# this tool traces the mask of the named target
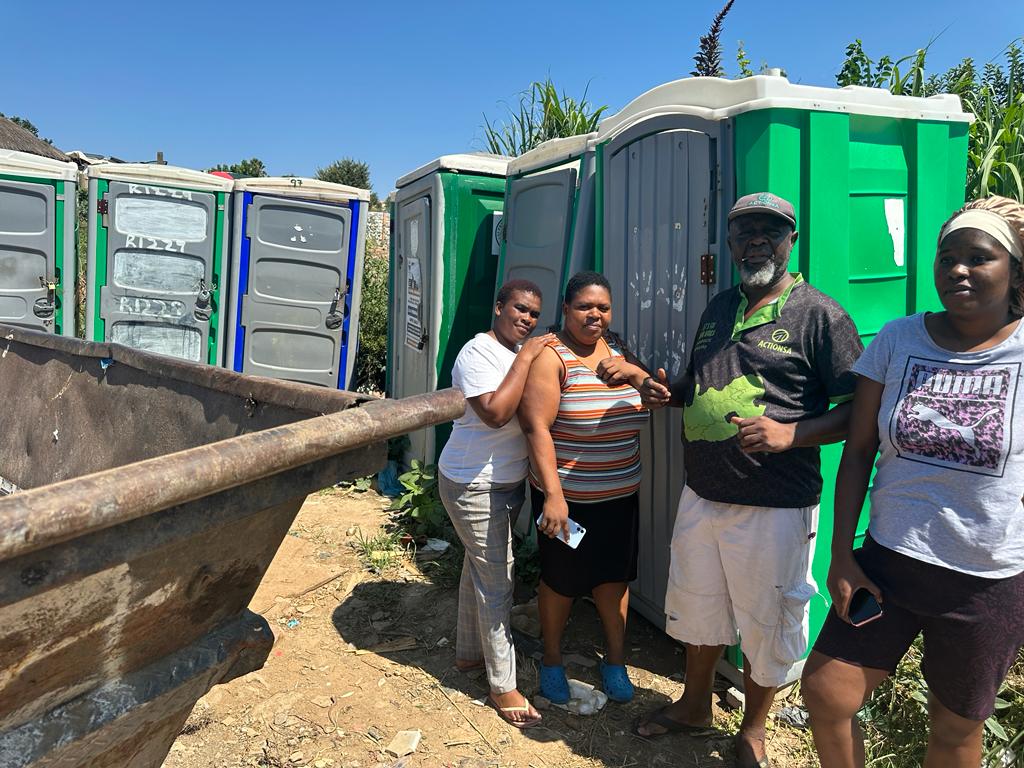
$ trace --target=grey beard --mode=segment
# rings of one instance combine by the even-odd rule
[[[739,266],[740,276],[743,284],[753,288],[761,288],[766,287],[772,284],[776,277],[778,266],[774,261],[769,261],[757,269],[752,269],[742,262]]]

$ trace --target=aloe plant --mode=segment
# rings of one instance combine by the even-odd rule
[[[507,115],[503,122],[492,122],[485,114],[484,137],[488,151],[497,154],[515,156],[525,153],[547,140],[594,132],[607,106],[596,107],[587,100],[587,88],[578,100],[569,96],[564,91],[560,93],[549,77],[543,82],[535,81],[521,94],[516,108],[506,107]]]

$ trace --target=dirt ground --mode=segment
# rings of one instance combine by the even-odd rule
[[[698,741],[679,734],[649,741],[630,735],[630,724],[641,713],[679,694],[683,657],[679,647],[640,616],[631,614],[629,627],[630,673],[638,694],[628,706],[611,703],[595,716],[576,716],[558,709],[545,710],[543,725],[522,732],[508,726],[481,703],[488,689],[482,673],[463,675],[453,668],[457,590],[438,586],[410,559],[377,575],[363,567],[354,546],[359,534],[373,535],[386,520],[386,500],[375,494],[332,490],[309,496],[250,606],[272,624],[277,639],[265,668],[215,688],[199,702],[165,762],[165,768],[234,768],[238,766],[311,766],[318,768],[517,767],[733,766],[730,735],[739,721],[739,711],[716,705],[715,720],[722,736]],[[597,663],[603,641],[596,613],[589,601],[577,603],[566,634],[569,676],[599,685]],[[812,767],[808,732],[769,722],[769,754],[780,768]],[[517,643],[520,687],[530,696],[537,691],[537,644],[526,637]],[[400,759],[386,750],[397,732],[418,729],[423,736],[414,753]]]

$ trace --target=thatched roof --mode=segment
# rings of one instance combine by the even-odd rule
[[[0,149],[9,149],[38,155],[62,161],[69,161],[68,156],[50,144],[40,139],[27,130],[4,118],[0,118]]]

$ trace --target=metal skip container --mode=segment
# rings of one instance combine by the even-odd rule
[[[86,338],[95,341],[108,341],[197,362],[220,365],[224,333],[223,300],[229,236],[232,179],[189,169],[157,164],[100,163],[89,167],[89,229],[86,304]]]
[[[76,164],[11,150],[0,150],[0,322],[68,336],[75,336],[75,302],[77,222],[76,208],[78,171]]]
[[[344,389],[350,388],[356,355],[369,191],[314,179],[294,177],[237,179],[234,184],[233,229],[224,366],[236,371]]]
[[[393,230],[389,279],[388,393],[396,398],[451,386],[451,369],[461,348],[473,336],[490,328],[500,247],[496,235],[503,207],[507,158],[489,154],[473,153],[443,156],[400,178],[393,196],[392,211]],[[430,463],[435,462],[451,430],[448,425],[410,435],[411,444],[405,458]]]
[[[0,762],[7,768],[55,766],[158,768],[197,700],[214,685],[261,667],[274,641],[267,622],[246,608],[307,492],[371,473],[384,465],[388,438],[460,416],[466,404],[458,390],[447,390],[399,401],[376,400],[338,390],[248,376],[109,344],[90,343],[0,325],[0,391],[19,392],[19,408],[7,409],[5,427],[19,438],[0,442]]]

